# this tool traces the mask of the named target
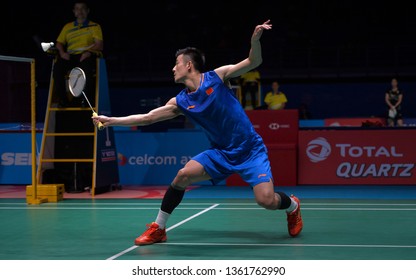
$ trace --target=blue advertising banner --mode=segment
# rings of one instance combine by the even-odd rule
[[[31,135],[30,130],[26,132],[14,132],[0,133],[0,143],[1,141],[0,150],[0,184],[31,184],[32,177],[31,163],[32,159],[31,146]],[[37,150],[39,150],[42,139],[42,133],[36,133],[37,145]]]
[[[181,167],[182,168],[189,160],[193,156],[209,147],[209,143],[204,133],[198,130],[171,132],[145,132],[129,130],[123,130],[123,128],[114,128],[114,137],[110,137],[111,142],[116,144],[116,148],[112,147],[111,151],[117,150],[117,159],[120,185],[169,185]],[[0,154],[1,158],[0,173],[0,184],[31,184],[31,136],[29,132],[25,133],[21,132],[11,132],[9,133],[0,133]],[[102,154],[104,150],[100,149],[100,155],[97,159],[100,165],[106,165],[105,158]],[[42,133],[37,133],[38,150],[42,139]],[[208,181],[201,184],[212,184]],[[105,134],[105,131],[99,132]],[[106,142],[110,141],[106,138]]]
[[[120,183],[123,185],[139,184],[144,185],[166,185],[170,184],[177,173],[191,158],[209,147],[209,143],[204,133],[197,130],[193,131],[149,133],[138,131],[116,131],[115,135],[117,146],[119,165]]]

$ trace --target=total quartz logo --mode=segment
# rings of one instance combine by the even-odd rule
[[[328,158],[331,153],[331,146],[326,139],[322,137],[319,137],[315,139],[310,141],[307,146],[306,153],[311,162],[315,162],[314,163],[323,161]]]
[[[308,142],[306,149],[306,155],[312,163],[321,163],[326,167],[330,169],[336,166],[336,176],[342,178],[368,178],[366,177],[381,178],[412,177],[415,164],[408,158],[404,152],[394,145],[359,144],[345,143],[331,143],[322,137],[318,137]],[[331,155],[331,161],[323,163]]]

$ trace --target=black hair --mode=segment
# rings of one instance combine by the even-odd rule
[[[185,47],[187,48],[179,49],[176,53],[175,55],[176,59],[179,55],[183,55],[188,57],[192,62],[196,70],[200,72],[203,72],[205,65],[205,57],[204,53],[200,50],[194,47]]]
[[[85,1],[79,0],[77,1],[73,1],[73,7],[77,4],[84,4],[89,10],[89,5],[88,1]]]

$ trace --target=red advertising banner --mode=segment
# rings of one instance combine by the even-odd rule
[[[359,127],[365,126],[367,124],[371,124],[375,125],[384,126],[386,125],[386,119],[384,118],[376,118],[370,117],[368,118],[330,118],[324,119],[324,122],[325,126],[338,127],[348,126]]]
[[[298,123],[298,110],[292,109],[286,109],[284,110],[250,110],[246,111],[247,114],[253,125],[255,129],[262,137],[266,145],[271,144],[285,144],[290,143],[296,145],[297,141],[299,124]]]
[[[298,110],[292,109],[286,109],[284,110],[250,110],[246,112],[252,123],[256,131],[260,134],[264,141],[269,153],[269,158],[275,183],[278,186],[293,186],[297,184],[297,153],[298,131]],[[225,181],[228,186],[245,186],[248,184],[243,181],[239,175],[234,174]]]
[[[416,155],[416,130],[408,129],[383,129],[379,130],[309,130],[299,131],[298,185],[317,184],[332,184],[351,185],[355,184],[366,185],[416,185],[415,167]]]

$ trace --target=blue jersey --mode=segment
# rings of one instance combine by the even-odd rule
[[[252,124],[234,93],[232,89],[225,85],[218,75],[213,70],[202,74],[201,84],[195,92],[190,92],[186,89],[182,90],[176,97],[176,103],[186,117],[203,128],[211,144],[212,148],[219,149],[229,157],[238,156],[248,152],[257,147],[264,146],[262,138],[255,130]]]

